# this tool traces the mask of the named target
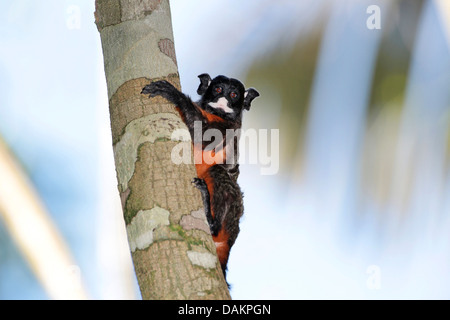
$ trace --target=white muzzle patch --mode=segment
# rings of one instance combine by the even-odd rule
[[[228,101],[226,98],[222,97],[220,98],[219,98],[217,102],[210,102],[209,104],[212,108],[219,109],[223,110],[225,113],[231,113],[235,112],[229,107],[228,106]]]

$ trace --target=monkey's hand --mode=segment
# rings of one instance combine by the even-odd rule
[[[181,109],[181,111],[185,113],[189,110],[194,110],[191,99],[185,95],[181,92],[169,82],[164,80],[159,81],[153,82],[147,85],[142,89],[141,94],[149,94],[149,97],[161,96],[172,103],[176,106]]]
[[[151,98],[159,95],[169,100],[172,100],[168,98],[170,97],[177,94],[181,94],[172,84],[167,81],[164,80],[160,81],[153,82],[147,85],[142,89],[141,94],[149,94]]]
[[[194,122],[201,119],[201,113],[198,109],[193,103],[190,98],[181,92],[169,82],[164,80],[156,81],[149,84],[144,87],[141,92],[143,94],[149,94],[149,98],[153,97],[160,96],[164,98],[175,105],[181,113],[184,121],[187,125],[189,129],[194,128]]]

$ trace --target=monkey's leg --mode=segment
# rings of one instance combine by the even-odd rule
[[[234,171],[230,174],[228,170],[223,165],[214,165],[208,169],[208,183],[212,182],[211,195],[211,206],[214,217],[214,221],[217,227],[217,235],[213,237],[216,247],[217,254],[226,280],[227,265],[230,251],[239,233],[239,222],[243,212],[243,196],[239,186],[236,181],[237,176],[237,172]]]
[[[228,235],[228,243],[231,249],[239,232],[239,222],[244,210],[243,205],[243,195],[239,186],[236,181],[234,176],[231,176],[223,166],[219,165],[215,165],[207,170],[213,184],[211,199],[211,205],[215,220],[218,228],[217,232],[223,229],[224,233]]]
[[[210,194],[207,187],[205,180],[199,178],[195,178],[191,181],[195,186],[197,188],[200,190],[202,197],[203,204],[207,221],[210,227],[210,231],[213,236],[217,235],[217,234],[220,229],[220,225],[218,225],[218,221],[214,218],[211,212],[211,203]]]

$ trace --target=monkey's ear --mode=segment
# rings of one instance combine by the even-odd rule
[[[260,95],[254,88],[250,88],[246,90],[244,96],[244,109],[249,110],[252,100]]]
[[[197,90],[197,92],[199,95],[203,95],[205,93],[211,82],[211,77],[206,73],[205,73],[198,76],[200,79],[200,84]]]

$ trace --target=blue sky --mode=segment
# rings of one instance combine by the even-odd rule
[[[322,43],[313,89],[305,156],[308,175],[303,180],[293,167],[291,180],[278,176],[261,176],[259,166],[243,165],[239,182],[245,194],[245,212],[240,235],[232,252],[229,265],[229,280],[233,285],[232,295],[234,299],[361,298],[445,298],[450,297],[448,268],[450,264],[448,233],[450,206],[450,175],[443,163],[448,125],[449,103],[450,67],[449,46],[432,1],[425,6],[413,56],[399,141],[397,172],[400,180],[406,156],[422,151],[412,189],[416,196],[410,205],[411,219],[397,231],[395,193],[388,208],[381,208],[362,193],[360,182],[360,159],[366,107],[380,35],[365,29],[366,7],[376,2],[384,12],[389,9],[386,1],[244,1],[229,1],[226,7],[222,2],[201,0],[192,1],[172,0],[171,5],[177,58],[183,90],[194,97],[199,73],[220,74],[243,78],[252,62],[276,50],[288,50],[291,41],[307,33],[315,24],[323,3],[331,14]],[[116,243],[122,225],[109,215],[121,218],[117,208],[117,193],[111,143],[106,89],[100,40],[94,21],[94,1],[59,1],[3,0],[0,5],[0,133],[16,154],[39,192],[56,224],[69,244],[90,294],[96,298],[113,298],[136,297],[136,285],[127,268],[129,261],[127,249]],[[0,219],[0,299],[24,299],[48,297],[27,267]],[[275,110],[282,103],[267,79],[261,79],[260,95],[244,120],[253,123],[260,121],[275,129],[276,119],[267,119],[257,114],[259,105],[270,102]],[[356,205],[362,198],[365,205],[362,219],[356,219],[360,208]],[[377,228],[380,211],[384,215],[387,228]],[[370,287],[374,278],[381,279],[381,288]],[[416,148],[408,148],[410,137],[419,141]]]

